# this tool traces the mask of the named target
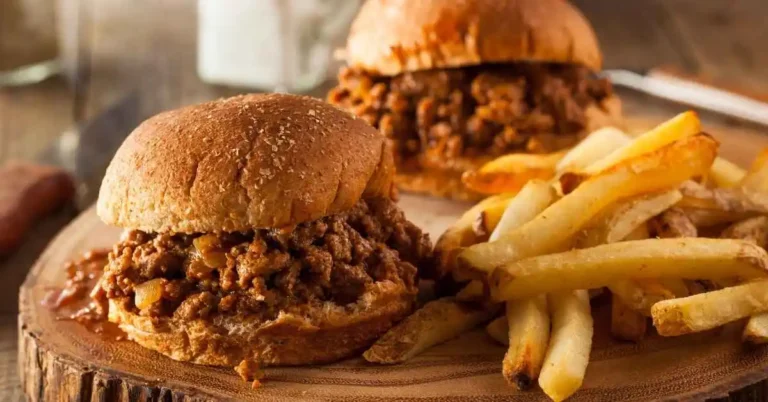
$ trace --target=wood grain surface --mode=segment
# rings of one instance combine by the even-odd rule
[[[77,122],[97,115],[113,102],[129,92],[138,91],[147,113],[240,92],[236,89],[205,85],[195,74],[196,2],[181,0],[135,0],[128,5],[124,0],[79,0],[70,21],[77,25],[66,31],[76,33],[70,44],[75,48],[73,81],[57,78],[34,86],[0,90],[0,163],[12,158],[32,158],[65,129]],[[606,67],[620,67],[640,70],[662,66],[671,66],[685,73],[702,76],[724,85],[768,93],[768,53],[764,50],[768,39],[768,25],[763,21],[768,12],[768,2],[761,0],[722,1],[718,0],[653,0],[631,1],[599,0],[573,0],[591,20],[599,36],[604,53]],[[722,144],[726,153],[744,164],[765,144],[766,128],[743,125],[710,115],[703,115],[708,130],[729,134],[731,139]],[[15,402],[19,397],[15,360],[15,304],[2,303],[6,315],[0,317],[0,399]],[[19,282],[42,246],[37,244],[25,247],[9,259],[0,262],[0,272],[16,279],[0,283],[0,293],[13,300]],[[678,106],[637,95],[623,93],[628,116],[645,116],[650,120],[661,120],[682,109]],[[60,218],[58,223],[45,223],[32,237],[36,243],[45,244],[50,229],[66,219]]]
[[[108,247],[119,238],[119,229],[103,225],[92,208],[81,215],[55,239],[32,270],[21,289],[19,356],[22,388],[33,402],[65,400],[166,401],[230,400],[247,401],[323,400],[348,401],[414,399],[428,401],[540,401],[543,396],[539,391],[519,392],[508,386],[500,373],[500,365],[505,349],[491,340],[482,330],[474,331],[430,350],[400,365],[380,366],[355,358],[329,365],[286,368],[267,368],[262,387],[254,390],[228,367],[207,367],[174,361],[129,341],[116,341],[91,332],[75,322],[58,319],[56,313],[39,304],[49,289],[65,280],[64,263],[90,249]],[[610,311],[608,300],[596,299],[593,303],[596,330],[587,374],[582,387],[569,401],[604,401],[695,400],[728,396],[729,392],[747,387],[748,398],[738,394],[729,396],[733,400],[747,400],[765,387],[761,383],[768,375],[768,345],[752,348],[745,347],[740,340],[741,324],[731,325],[708,332],[678,337],[664,338],[654,334],[638,344],[614,341],[608,331]],[[438,235],[462,213],[466,206],[452,201],[405,194],[400,204],[410,219],[434,236]]]

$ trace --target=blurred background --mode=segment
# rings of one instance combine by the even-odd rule
[[[131,93],[138,97],[142,116],[178,106],[251,90],[281,90],[322,95],[329,86],[322,83],[334,79],[338,65],[333,59],[333,49],[341,45],[359,0],[134,0],[0,0],[0,162],[13,158],[32,158],[67,128],[93,117]],[[641,72],[660,67],[761,98],[768,94],[768,25],[768,3],[764,0],[640,0],[634,1],[578,0],[574,2],[588,17],[596,29],[605,57],[605,68],[622,68]],[[52,77],[34,85],[21,85],[22,81],[37,81],[53,73]]]
[[[343,46],[348,26],[362,0],[0,0],[0,167],[11,160],[52,161],[96,183],[112,151],[139,121],[160,111],[238,93],[257,91],[285,91],[321,96],[333,85],[339,65],[337,49]],[[596,29],[605,56],[605,69],[621,69],[643,75],[660,71],[694,82],[720,88],[757,100],[768,101],[768,0],[574,0]],[[20,400],[16,371],[16,288],[50,237],[77,211],[70,212],[37,225],[20,250],[0,259],[0,266],[7,291],[0,293],[0,400]],[[658,122],[687,107],[629,90],[619,90],[627,116]],[[767,127],[718,114],[705,114],[703,119],[734,139],[726,147],[733,149],[757,148],[752,139],[768,134]],[[83,158],[92,172],[77,172]],[[79,206],[82,210],[95,195],[91,192]],[[79,153],[85,142],[99,144]],[[9,195],[0,189],[0,203]]]

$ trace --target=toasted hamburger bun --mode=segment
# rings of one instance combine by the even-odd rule
[[[565,0],[370,0],[365,3],[351,27],[345,52],[348,65],[382,75],[392,76],[408,71],[467,66],[488,63],[529,61],[534,62],[552,62],[584,65],[595,71],[601,69],[602,57],[594,31],[583,15]]]
[[[323,307],[282,314],[275,320],[263,321],[255,317],[231,316],[219,314],[207,320],[183,320],[172,316],[155,322],[150,318],[130,312],[110,299],[108,319],[125,331],[129,339],[148,349],[154,350],[175,360],[215,366],[234,366],[244,360],[254,361],[265,366],[284,366],[328,363],[359,354],[396,323],[406,317],[413,309],[413,298],[391,283],[378,283],[353,305],[341,306],[329,304]]]
[[[163,113],[144,122],[125,141],[108,168],[98,200],[98,214],[108,224],[151,232],[190,233],[248,231],[258,228],[281,228],[348,210],[362,198],[392,196],[394,167],[390,149],[382,135],[359,119],[339,109],[313,98],[274,94],[243,96],[201,104]],[[264,320],[255,315],[213,313],[208,319],[184,320],[175,315],[151,318],[141,315],[126,307],[130,298],[110,299],[108,318],[126,332],[131,340],[174,359],[202,364],[232,366],[245,359],[267,365],[295,365],[330,362],[358,353],[413,309],[416,292],[394,282],[384,281],[367,285],[364,294],[354,303],[341,306],[328,301],[321,305],[298,305],[280,313],[275,320]]]
[[[566,0],[369,0],[362,7],[352,25],[344,54],[348,66],[382,76],[393,76],[412,71],[463,67],[483,64],[529,62],[575,64],[598,72],[602,66],[602,56],[595,33],[583,14]],[[395,181],[402,190],[455,199],[474,201],[485,197],[466,188],[460,180],[465,170],[478,168],[490,158],[464,158],[451,166],[426,166],[420,171],[408,171],[399,167]],[[565,147],[573,145],[596,128],[622,125],[621,104],[617,97],[611,96],[598,105],[587,108],[588,128],[566,140]]]
[[[100,191],[97,207],[98,216],[107,224],[150,232],[196,233],[248,231],[257,228],[272,228],[293,225],[348,210],[362,197],[390,196],[394,169],[391,151],[384,137],[360,119],[317,99],[279,94],[241,96],[187,107],[162,113],[144,122],[124,141],[107,169]]]

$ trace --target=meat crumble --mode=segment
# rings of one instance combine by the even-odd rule
[[[149,317],[177,316],[184,319],[207,318],[213,313],[261,315],[264,320],[274,319],[281,310],[301,305],[316,306],[329,301],[341,305],[353,304],[366,291],[366,287],[379,281],[391,281],[404,287],[406,293],[417,293],[417,267],[432,264],[430,239],[420,229],[405,219],[404,215],[390,199],[360,200],[350,211],[283,229],[261,229],[248,233],[171,234],[128,231],[112,251],[101,284],[108,298],[121,304],[130,311]]]
[[[613,93],[609,80],[595,77],[586,67],[572,65],[537,63],[514,63],[510,64],[490,64],[459,68],[409,72],[393,77],[374,76],[359,69],[347,68],[340,72],[338,86],[329,92],[328,101],[351,111],[379,129],[394,143],[399,166],[413,166],[416,155],[421,158],[420,163],[443,167],[456,157],[496,156],[515,151],[523,151],[537,153],[554,151],[573,145],[580,139],[577,134],[586,128],[585,109],[591,105],[598,105]]]

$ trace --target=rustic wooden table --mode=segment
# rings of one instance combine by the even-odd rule
[[[233,94],[236,90],[206,85],[196,76],[196,2],[181,0],[137,0],[129,3],[119,0],[81,0],[77,12],[77,41],[76,78],[71,85],[59,77],[34,86],[12,89],[0,89],[0,160],[32,158],[67,127],[96,115],[128,92],[139,93],[143,109],[149,112]],[[768,26],[765,22],[768,6],[765,0],[722,1],[718,0],[648,0],[631,2],[608,0],[576,0],[577,4],[593,22],[602,44],[606,66],[642,70],[660,66],[670,66],[686,73],[694,74],[720,84],[750,92],[768,94]],[[16,382],[15,294],[25,272],[9,272],[13,268],[27,267],[43,244],[33,244],[0,264],[4,278],[0,293],[0,322],[0,400],[11,401],[23,399]],[[625,95],[626,114],[668,116],[684,108],[644,97]],[[742,143],[732,148],[747,160],[756,153],[755,144]],[[768,144],[768,128],[741,126],[739,132],[765,133],[767,139],[762,144]],[[738,123],[704,114],[705,121],[730,126]],[[38,230],[41,235],[57,226],[57,222],[46,222]]]

